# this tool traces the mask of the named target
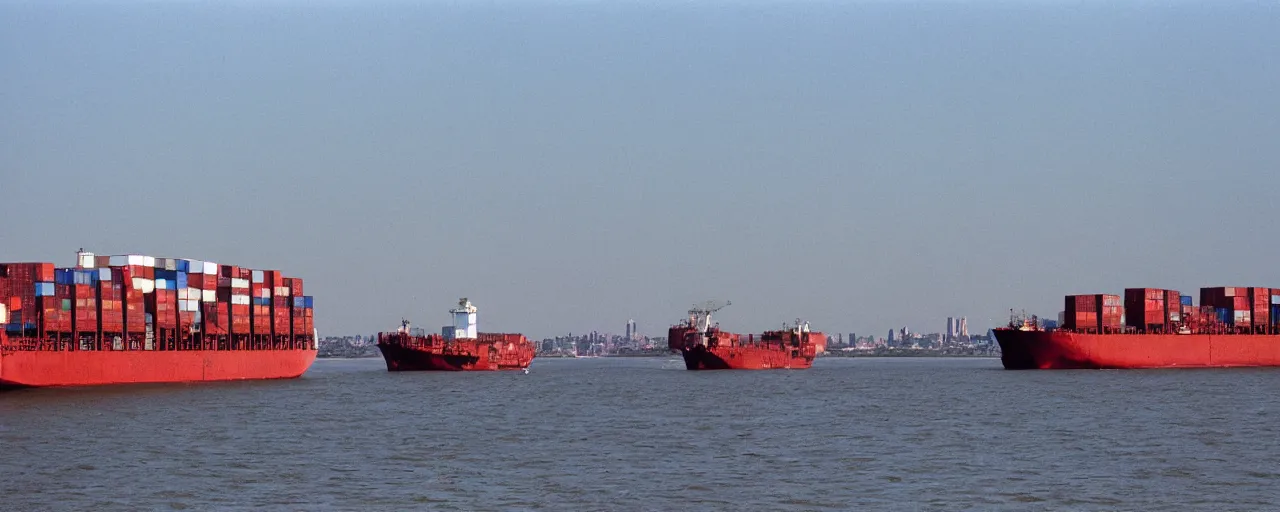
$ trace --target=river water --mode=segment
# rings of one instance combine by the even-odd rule
[[[529,373],[387,373],[380,359],[318,361],[301,380],[26,390],[0,393],[0,510],[1136,510],[1256,510],[1280,508],[1280,369],[1109,371],[1004,371],[996,359],[823,358],[809,371],[689,372],[674,358],[536,359]]]

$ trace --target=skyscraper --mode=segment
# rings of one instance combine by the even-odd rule
[[[956,334],[956,323],[954,317],[947,317],[947,322],[946,327],[945,336],[944,340],[949,341],[955,338]]]
[[[964,337],[968,337],[969,335],[967,327],[967,318],[962,316],[959,320],[959,336]]]

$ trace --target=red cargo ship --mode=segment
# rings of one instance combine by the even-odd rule
[[[456,308],[449,311],[455,320],[453,325],[444,327],[442,333],[426,335],[418,329],[413,329],[406,320],[398,331],[378,334],[377,346],[384,358],[388,371],[486,371],[527,369],[535,355],[535,346],[522,334],[494,333],[478,333],[476,321],[477,308],[463,297]]]
[[[1189,297],[1172,290],[1148,289],[1127,289],[1123,307],[1118,306],[1119,296],[1109,295],[1068,296],[1061,329],[1044,329],[1037,319],[1013,318],[1008,327],[995,329],[994,333],[1002,352],[1001,360],[1005,369],[1104,369],[1280,366],[1280,289],[1233,287],[1201,288],[1201,307],[1194,307]]]
[[[811,367],[816,355],[825,345],[826,339],[823,333],[810,331],[808,325],[797,320],[796,326],[788,329],[765,332],[759,335],[749,334],[745,335],[721,331],[718,325],[711,324],[711,314],[732,303],[728,302],[722,305],[711,303],[690,309],[688,319],[668,330],[668,343],[671,351],[682,353],[687,370],[747,369],[806,369]]]
[[[136,255],[101,257],[80,251],[76,268],[55,268],[52,263],[0,263],[0,387],[81,386],[87,385],[295,378],[305,373],[317,355],[311,297],[303,295],[302,279],[282,277],[278,271],[262,271],[195,260],[158,258]]]

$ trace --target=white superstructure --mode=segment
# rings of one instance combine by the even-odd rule
[[[459,299],[458,307],[449,310],[453,317],[453,325],[443,327],[442,333],[446,339],[474,339],[478,337],[477,318],[477,309],[466,297]]]

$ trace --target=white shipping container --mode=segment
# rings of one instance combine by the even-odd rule
[[[190,309],[187,311],[197,313],[200,311],[200,302],[196,300],[190,300],[189,305]]]
[[[170,289],[169,286],[168,281],[164,279],[156,279],[155,282],[155,289],[164,290]]]
[[[8,324],[8,314],[7,309],[5,304],[0,303],[0,324]]]
[[[187,294],[189,300],[199,300],[202,294],[202,290],[195,288],[188,288],[188,292]]]
[[[148,256],[143,256],[141,265],[154,268],[156,264],[155,258]]]
[[[185,302],[188,298],[188,288],[181,288],[177,290],[177,296],[180,302]]]
[[[281,286],[275,288],[275,296],[279,296],[284,297],[291,296],[291,290],[289,287],[285,287]]]
[[[201,297],[202,302],[216,302],[216,290],[204,290],[202,293],[202,299]]]
[[[81,253],[79,256],[78,267],[86,269],[91,269],[95,268],[96,259],[93,253]]]
[[[142,286],[137,288],[144,293],[153,293],[155,290],[155,281],[150,279],[143,279]]]
[[[265,275],[263,271],[257,270],[251,271],[252,283],[259,284],[264,283]]]
[[[218,264],[211,262],[203,262],[204,268],[203,273],[209,275],[218,275]]]
[[[259,294],[259,298],[270,299],[272,298],[272,294],[270,289],[269,288],[265,288],[260,290]]]
[[[231,281],[231,288],[238,289],[250,289],[249,281],[244,279],[234,278]]]
[[[231,304],[236,305],[251,305],[250,297],[247,295],[231,295]]]
[[[153,266],[148,264],[147,263],[147,257],[140,255],[118,255],[116,256],[110,256],[108,260],[109,266]]]

